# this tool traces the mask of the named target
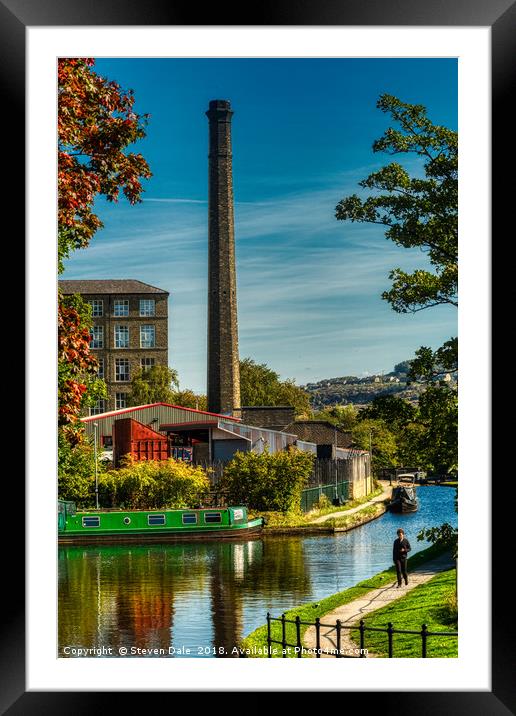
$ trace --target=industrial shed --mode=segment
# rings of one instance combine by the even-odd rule
[[[287,446],[296,444],[297,435],[262,427],[243,425],[239,418],[162,403],[157,403],[90,416],[82,419],[87,433],[91,437],[96,436],[100,451],[112,451],[117,465],[123,454],[131,453],[138,460],[158,448],[148,442],[161,438],[167,440],[166,449],[161,442],[159,449],[161,456],[165,448],[167,455],[197,463],[225,462],[238,451],[251,451],[260,453],[266,448],[273,452],[284,450]],[[299,449],[315,451],[315,446],[304,442]]]

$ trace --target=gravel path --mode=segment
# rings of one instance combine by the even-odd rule
[[[397,589],[396,580],[386,586],[369,591],[363,597],[356,599],[349,603],[341,606],[321,617],[321,622],[325,624],[334,624],[338,618],[344,624],[353,625],[366,615],[403,596],[417,586],[426,582],[440,572],[453,568],[456,564],[448,552],[428,562],[408,573],[408,584]],[[335,658],[331,650],[336,651],[336,630],[334,625],[333,627],[320,627],[320,639],[321,649],[327,653],[321,653],[321,658]],[[341,629],[341,651],[344,656],[358,656],[358,645],[349,638],[349,629]],[[316,632],[315,627],[309,627],[305,633],[303,640],[304,646],[309,649],[316,650]],[[367,653],[369,658],[374,657],[373,653]]]

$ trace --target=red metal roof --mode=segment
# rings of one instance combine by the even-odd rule
[[[135,410],[150,409],[161,406],[183,410],[194,413],[207,415],[234,421],[240,423],[241,419],[226,415],[209,412],[161,402],[138,406],[134,406],[127,408],[103,413],[92,416],[81,418],[81,421],[86,422],[95,421],[106,417],[110,417],[130,412]]]
[[[201,422],[197,421],[195,422],[176,423],[164,424],[160,424],[160,430],[171,429],[176,428],[180,429],[185,428],[196,427],[202,429],[206,427],[218,427],[218,421],[205,421]]]

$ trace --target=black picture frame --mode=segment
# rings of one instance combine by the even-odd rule
[[[332,25],[365,26],[490,26],[492,35],[493,167],[493,236],[502,235],[505,210],[513,205],[511,184],[501,178],[515,148],[506,140],[513,135],[514,115],[509,112],[516,23],[516,4],[511,0],[460,0],[444,3],[440,0],[320,0],[316,3],[290,3],[284,0],[254,4],[250,18],[244,3],[226,10],[220,3],[202,7],[202,23],[198,23],[199,7],[187,3],[158,0],[88,0],[3,0],[0,4],[1,64],[4,134],[4,143],[16,147],[17,161],[10,164],[8,196],[10,213],[20,201],[24,184],[25,30],[28,26],[157,25],[185,26],[190,25],[284,25],[311,26]],[[10,606],[4,610],[5,619],[0,644],[0,712],[14,716],[31,714],[86,713],[103,713],[119,704],[119,692],[27,692],[25,684],[25,639],[23,543],[19,536],[4,548],[4,575]],[[404,692],[367,692],[367,709],[377,705],[385,712],[429,714],[515,714],[514,677],[516,670],[514,643],[507,630],[510,611],[493,609],[492,634],[492,690],[488,692]],[[510,518],[508,502],[497,506],[497,520],[493,522],[492,544],[501,540],[501,525]],[[23,483],[20,479],[10,490],[9,502],[23,506]],[[503,550],[493,550],[493,576],[502,574]],[[502,589],[502,577],[496,576],[493,604]],[[21,234],[24,209],[20,205],[16,233]],[[364,695],[349,693],[345,695],[347,709],[353,696],[362,703]],[[500,281],[509,280],[509,268],[500,265]],[[143,701],[139,693],[130,695],[133,705]],[[348,688],[344,674],[342,684],[335,684],[335,691]],[[411,688],[401,677],[398,688]],[[508,433],[499,437],[510,439]],[[143,695],[147,701],[152,694]]]

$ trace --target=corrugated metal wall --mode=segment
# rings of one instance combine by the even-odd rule
[[[105,417],[101,415],[90,418],[84,422],[86,432],[89,436],[93,436],[94,432],[93,422],[98,423],[98,432],[97,434],[99,439],[105,435],[113,435],[113,425],[114,421],[120,418],[132,418],[150,427],[155,430],[159,430],[159,426],[164,424],[205,422],[216,421],[217,417],[205,413],[190,411],[184,408],[160,405],[146,407],[137,407],[122,412],[109,415]],[[233,424],[228,419],[227,424]]]
[[[294,443],[297,439],[296,435],[286,433],[258,427],[245,425],[224,420],[219,420],[219,427],[247,438],[251,440],[251,448],[253,452],[262,452],[266,444],[271,453],[282,451],[289,445]]]

